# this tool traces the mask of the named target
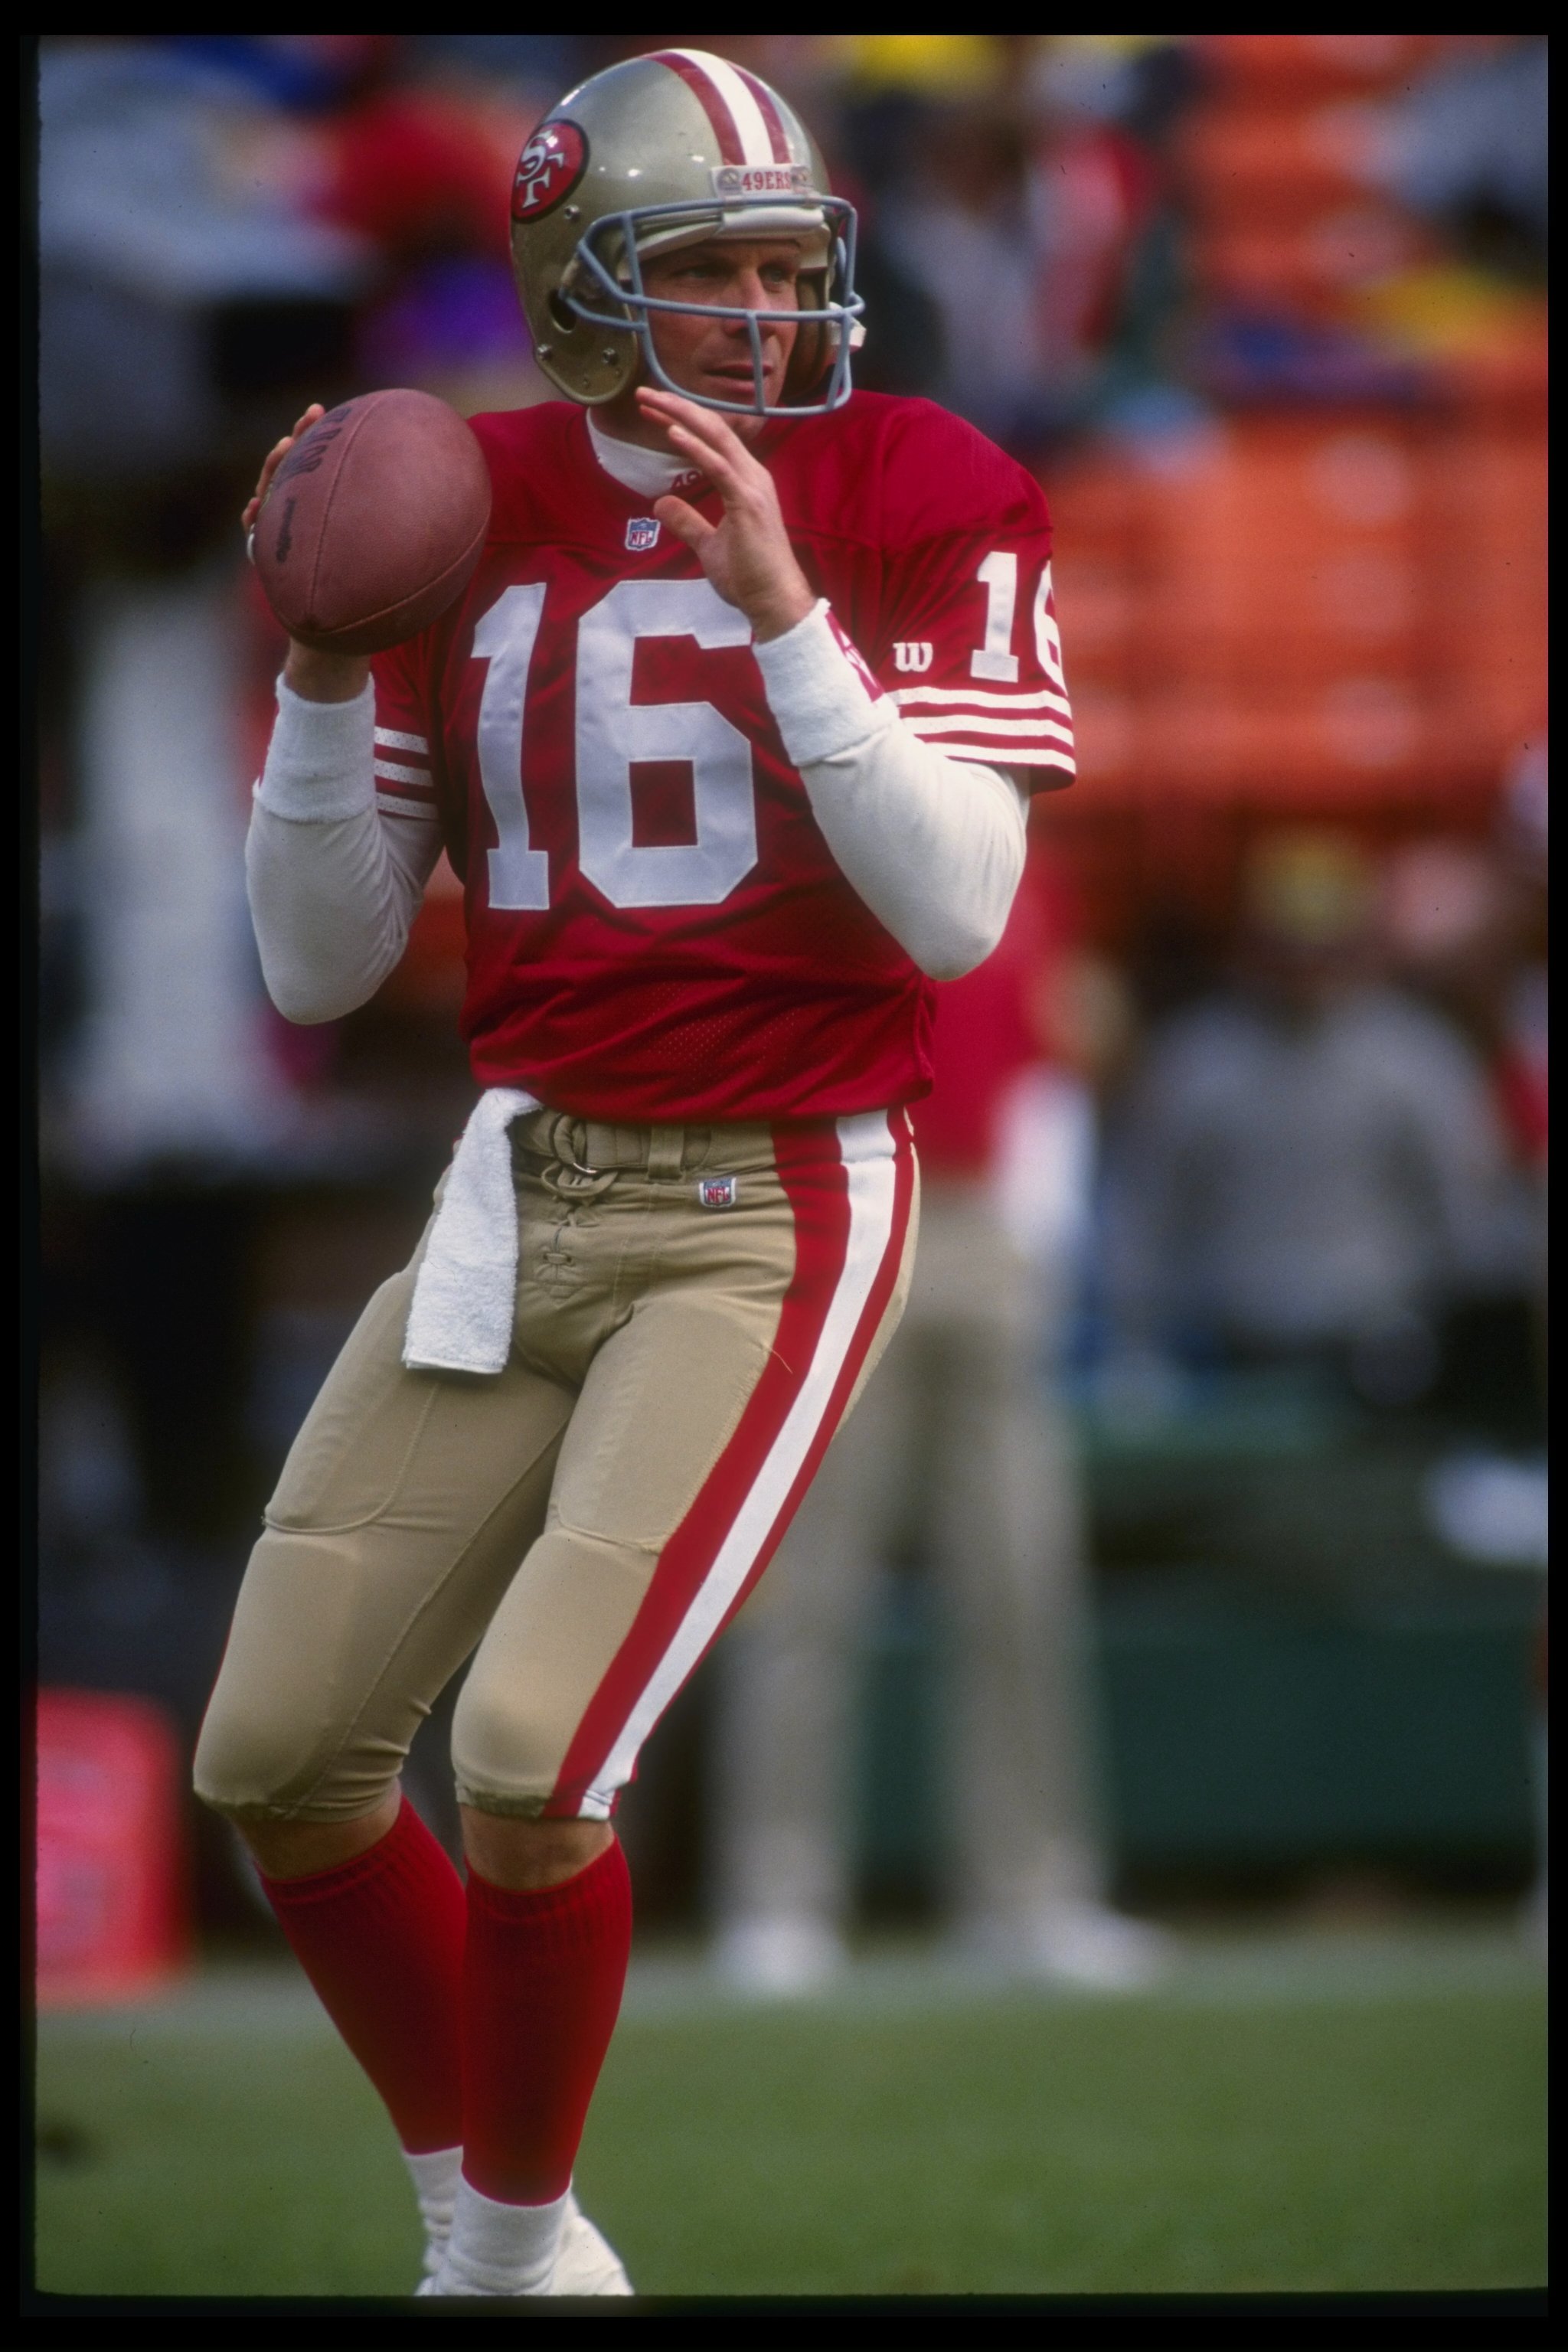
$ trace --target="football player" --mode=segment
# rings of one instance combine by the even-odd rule
[[[363,1003],[395,965],[442,848],[466,884],[468,981],[461,1024],[480,1092],[414,1261],[374,1297],[293,1445],[246,1576],[196,1759],[199,1793],[241,1825],[293,1950],[390,2111],[421,2200],[435,2295],[629,2293],[619,2262],[572,2200],[573,2163],[619,2003],[630,1938],[630,1891],[612,1818],[644,1738],[758,1577],[901,1311],[915,1231],[916,1178],[904,1106],[926,1089],[932,982],[973,968],[999,940],[1024,864],[1028,793],[1071,777],[1071,733],[1051,595],[1048,516],[1035,481],[967,425],[925,403],[852,393],[854,221],[794,110],[752,74],[707,53],[674,48],[610,68],[560,101],[523,150],[512,200],[515,270],[539,360],[563,400],[473,421],[494,483],[489,541],[461,602],[431,630],[372,664],[290,645],[247,845],[248,887],[268,990],[289,1018],[321,1022]],[[398,1771],[420,1719],[471,1653],[453,1733],[467,1885],[400,1795]]]

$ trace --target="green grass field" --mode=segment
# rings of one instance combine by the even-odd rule
[[[1194,1944],[1158,1997],[1108,1999],[981,1990],[914,1954],[869,1961],[831,2000],[759,2009],[721,2000],[692,1965],[647,1962],[635,1975],[578,2168],[578,2190],[645,2292],[668,2294],[1420,2289],[1536,2285],[1544,2280],[1544,1989],[1541,1969],[1502,1935],[1409,1932]],[[260,1968],[213,1971],[175,1998],[132,2011],[46,2018],[38,2037],[37,2284],[71,2293],[374,2295],[406,2293],[418,2271],[411,2192],[378,2104],[293,1976]]]

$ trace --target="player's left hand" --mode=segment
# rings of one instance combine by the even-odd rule
[[[301,436],[311,429],[326,413],[321,404],[313,402],[304,412],[290,432],[276,443],[264,460],[255,490],[241,514],[241,526],[248,540],[279,468]]]
[[[772,476],[746,447],[722,415],[664,391],[642,387],[637,396],[644,415],[663,426],[674,449],[705,475],[723,500],[723,518],[715,525],[682,498],[669,494],[655,502],[654,516],[693,551],[720,596],[747,614],[759,643],[781,636],[809,614],[817,602],[791,548]]]

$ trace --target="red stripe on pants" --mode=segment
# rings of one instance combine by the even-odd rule
[[[826,1406],[800,1469],[742,1587],[722,1621],[726,1626],[743,1604],[771,1560],[831,1444],[893,1296],[904,1254],[914,1191],[915,1160],[906,1114],[898,1109],[889,1114],[893,1142],[894,1198],[890,1229],[877,1272]],[[787,1138],[775,1139],[775,1154],[781,1178],[800,1219],[808,1181],[796,1167]]]
[[[846,1267],[851,1223],[847,1174],[835,1128],[826,1124],[776,1138],[777,1166],[795,1215],[797,1256],[770,1356],[731,1440],[663,1551],[633,1623],[584,1714],[544,1811],[547,1817],[574,1817],[612,1753],[624,1727],[694,1603],[777,1440],[812,1365]],[[829,1442],[891,1297],[902,1255],[913,1185],[913,1155],[902,1113],[894,1113],[894,1203],[889,1234],[848,1349],[788,1495],[759,1548],[726,1622],[767,1565]]]

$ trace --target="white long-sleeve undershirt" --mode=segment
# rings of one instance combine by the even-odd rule
[[[320,1023],[340,1017],[366,1002],[398,962],[442,845],[437,818],[386,816],[377,807],[374,780],[374,690],[372,682],[351,703],[318,703],[299,698],[279,679],[279,710],[263,773],[255,792],[246,851],[247,893],[265,982],[277,1009],[296,1024]]]
[[[921,969],[935,979],[956,978],[980,962],[999,941],[1025,865],[1025,796],[1009,777],[994,769],[942,754],[904,727],[890,698],[875,697],[820,605],[784,636],[753,648],[774,719],[833,857],[868,907]],[[278,1009],[297,1024],[337,1019],[368,1000],[399,960],[442,843],[436,817],[386,813],[375,801],[374,687],[348,704],[306,702],[279,680],[279,715],[254,802],[247,848],[247,888],[266,984]]]
[[[936,980],[958,978],[985,959],[1001,937],[1025,864],[1027,797],[1013,781],[994,768],[948,756],[919,738],[901,720],[891,698],[877,694],[863,665],[831,625],[826,602],[784,636],[753,647],[773,717],[834,859],[872,912],[921,970]]]

